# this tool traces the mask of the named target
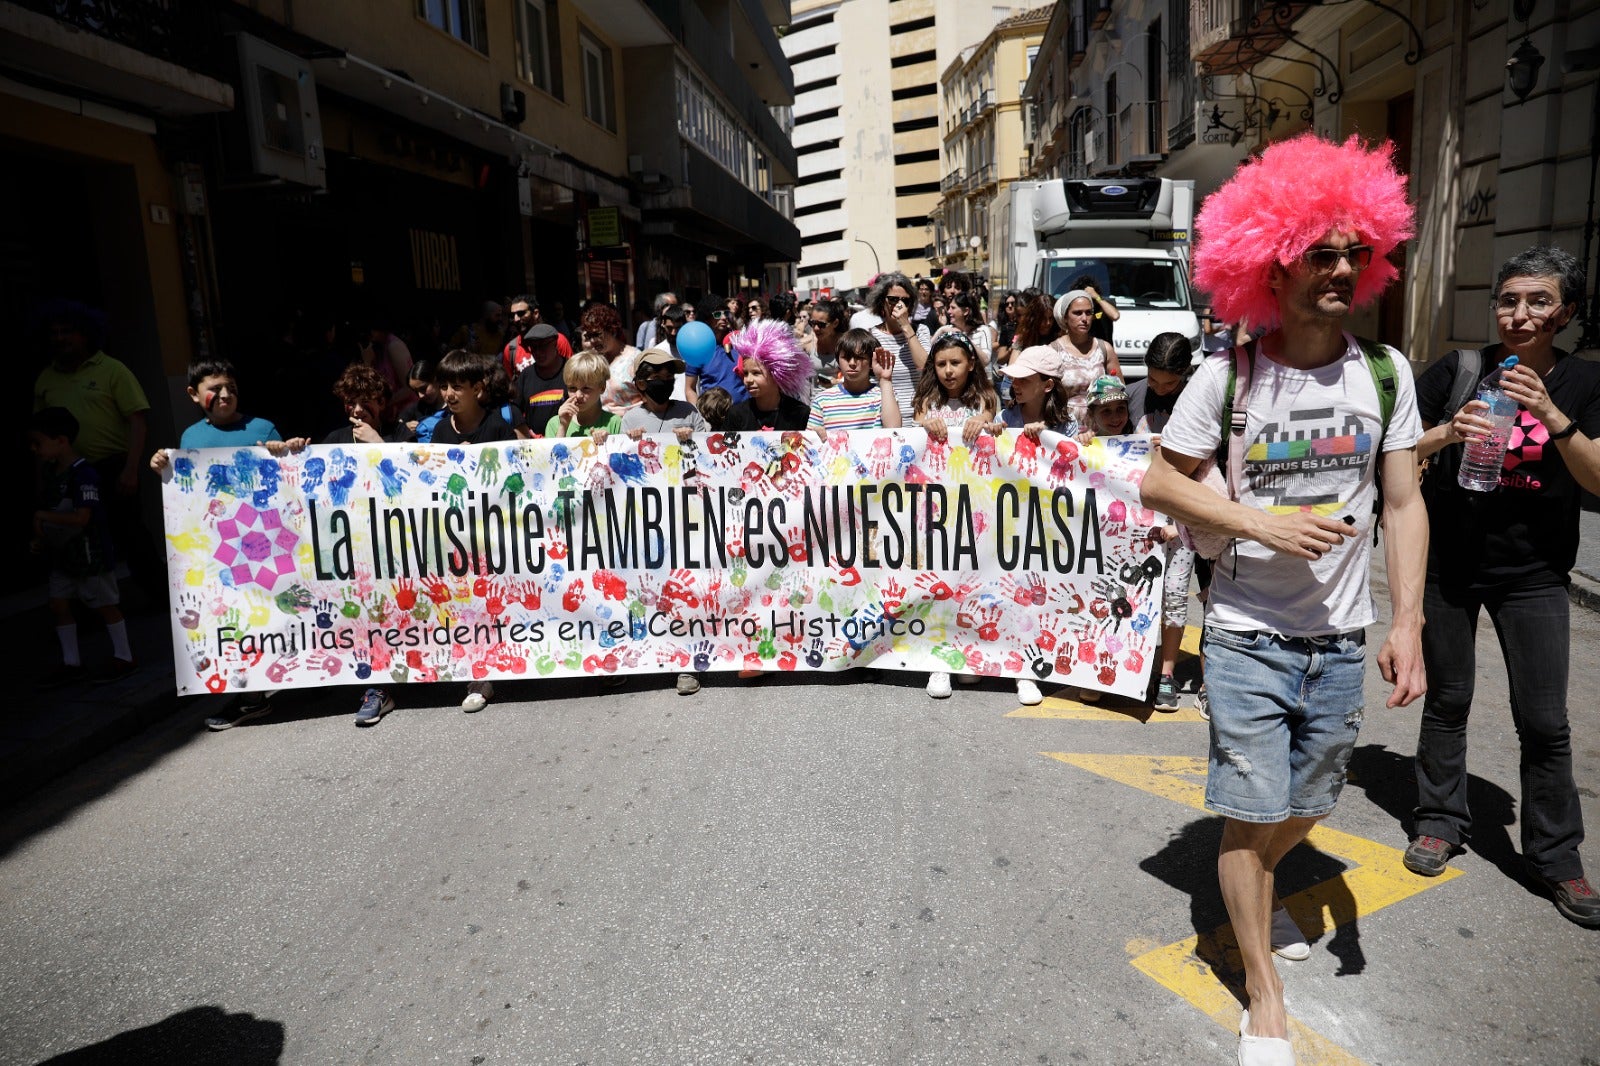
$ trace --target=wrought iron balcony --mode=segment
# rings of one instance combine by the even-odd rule
[[[996,183],[996,169],[993,163],[989,163],[973,170],[967,186],[969,192],[977,192]]]
[[[944,176],[941,181],[941,193],[947,193],[961,187],[965,180],[964,168],[957,168]]]
[[[210,31],[213,27],[211,4],[195,0],[13,0],[22,8],[55,18],[78,29],[182,66],[209,73],[211,64],[206,60],[216,49],[209,47]]]
[[[1191,55],[1211,74],[1238,73],[1269,57],[1291,38],[1293,22],[1314,4],[1300,0],[1193,0],[1191,43]]]

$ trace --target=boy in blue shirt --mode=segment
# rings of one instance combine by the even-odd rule
[[[34,515],[35,550],[45,555],[49,563],[48,598],[62,654],[62,665],[42,682],[45,688],[77,681],[84,677],[71,601],[76,599],[97,611],[106,625],[113,647],[113,661],[94,679],[98,682],[109,682],[131,674],[136,668],[120,603],[109,530],[96,469],[76,453],[73,443],[79,432],[79,421],[63,407],[48,407],[34,414],[29,425],[30,450],[41,460],[47,480],[41,508]]]
[[[180,438],[180,448],[187,449],[263,446],[274,456],[302,449],[308,442],[302,437],[285,443],[275,425],[266,419],[245,417],[240,411],[237,375],[230,362],[218,359],[206,359],[190,365],[189,372],[188,396],[203,412],[203,419],[186,428]],[[268,693],[249,692],[230,710],[206,720],[211,730],[223,730],[269,713]],[[156,450],[150,461],[151,468],[159,474],[170,464],[170,457],[166,449]]]
[[[272,455],[281,455],[290,450],[273,423],[265,419],[244,416],[240,410],[237,375],[231,363],[218,359],[206,359],[190,365],[189,372],[188,396],[203,412],[203,419],[183,430],[179,447],[186,449],[264,446]],[[164,449],[153,454],[150,465],[157,472],[164,470],[170,459]]]

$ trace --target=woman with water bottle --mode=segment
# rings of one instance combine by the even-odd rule
[[[1491,302],[1500,341],[1477,352],[1451,351],[1416,379],[1417,403],[1426,430],[1417,453],[1433,460],[1425,485],[1431,526],[1423,646],[1428,682],[1416,760],[1419,793],[1415,836],[1405,854],[1405,866],[1422,876],[1438,876],[1471,833],[1466,763],[1467,720],[1474,692],[1474,646],[1480,608],[1487,608],[1506,659],[1513,720],[1521,743],[1521,841],[1524,858],[1550,891],[1561,914],[1579,925],[1600,928],[1600,897],[1585,878],[1578,846],[1584,836],[1579,801],[1572,773],[1567,697],[1570,635],[1567,585],[1578,545],[1580,489],[1600,493],[1600,368],[1555,347],[1556,335],[1573,319],[1584,288],[1583,268],[1572,255],[1555,247],[1535,247],[1512,258],[1500,269]],[[1476,400],[1458,402],[1480,377]]]

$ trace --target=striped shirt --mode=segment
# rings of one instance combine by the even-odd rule
[[[891,334],[880,327],[871,330],[878,344],[894,357],[893,372],[891,382],[894,394],[901,410],[903,422],[909,424],[913,418],[912,406],[917,383],[922,372],[916,364],[908,336]],[[917,325],[916,334],[925,354],[931,346],[931,336],[925,325]]]
[[[861,393],[851,393],[840,383],[816,394],[812,400],[807,430],[841,431],[881,428],[881,399],[877,387],[871,385]]]

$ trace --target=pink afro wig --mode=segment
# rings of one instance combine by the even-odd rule
[[[743,361],[747,358],[759,361],[784,395],[803,399],[807,393],[807,384],[812,371],[810,360],[795,338],[791,327],[780,319],[762,319],[730,335],[729,339],[736,358],[737,369],[742,375]]]
[[[1370,152],[1356,135],[1337,146],[1309,132],[1268,147],[1259,158],[1242,166],[1228,182],[1206,199],[1196,220],[1197,242],[1193,256],[1195,284],[1210,293],[1219,316],[1228,320],[1246,319],[1254,333],[1279,324],[1278,300],[1268,283],[1273,262],[1288,268],[1332,229],[1355,233],[1374,248],[1373,262],[1359,276],[1353,294],[1354,308],[1373,301],[1399,273],[1387,258],[1392,249],[1413,234],[1413,210],[1406,197],[1406,180],[1393,165],[1394,145],[1388,141]]]

